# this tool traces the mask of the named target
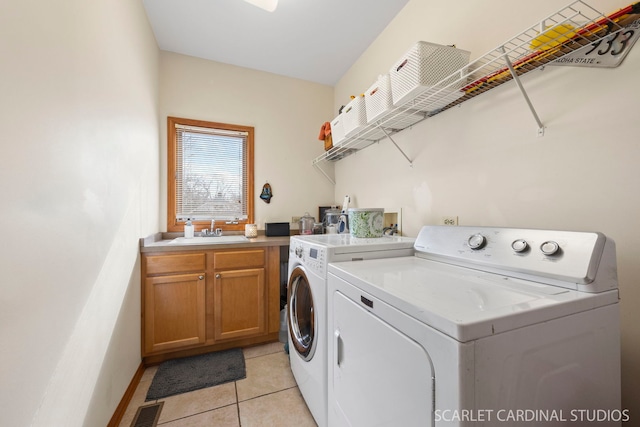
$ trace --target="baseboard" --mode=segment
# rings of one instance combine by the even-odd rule
[[[113,415],[107,426],[108,427],[118,427],[126,411],[145,371],[145,365],[141,362],[132,379]]]

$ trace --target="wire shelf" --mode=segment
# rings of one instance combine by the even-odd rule
[[[515,79],[529,102],[518,77],[547,65],[569,54],[601,40],[637,19],[640,12],[640,3],[634,4],[606,16],[582,1],[578,0],[554,13],[445,78],[431,88],[425,90],[418,94],[411,100],[395,107],[374,123],[370,123],[355,135],[344,140],[339,147],[334,147],[313,160],[313,165],[326,161],[335,161],[388,137],[423,120],[453,107],[507,82]],[[533,109],[531,109],[540,127],[542,126]]]

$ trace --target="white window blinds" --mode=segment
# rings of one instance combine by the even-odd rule
[[[194,220],[219,219],[223,220],[248,219],[248,208],[245,201],[248,188],[247,145],[247,132],[191,126],[176,124],[176,219],[183,222],[187,218]]]

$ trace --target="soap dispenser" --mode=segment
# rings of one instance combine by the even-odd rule
[[[193,238],[194,236],[194,227],[190,218],[187,218],[184,228],[184,237],[187,238]]]

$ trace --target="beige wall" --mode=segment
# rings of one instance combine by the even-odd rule
[[[640,205],[637,186],[640,181],[639,109],[640,89],[636,81],[640,65],[640,47],[636,46],[621,66],[615,69],[589,69],[548,67],[543,71],[530,74],[523,80],[532,101],[547,129],[544,137],[536,137],[537,125],[514,84],[507,84],[408,129],[394,138],[413,161],[413,168],[387,140],[335,164],[336,198],[343,194],[351,194],[357,207],[402,208],[404,233],[414,237],[423,224],[438,224],[444,216],[459,216],[460,224],[602,231],[617,242],[622,319],[622,363],[623,407],[636,409],[640,398],[640,313],[636,308],[640,298],[638,253]],[[566,4],[550,0],[528,3],[494,0],[479,2],[444,2],[412,0],[355,64],[336,86],[334,107],[344,104],[350,94],[362,92],[417,40],[456,45],[472,52],[472,59],[485,53]],[[626,3],[600,0],[589,3],[606,14],[623,7]],[[382,170],[387,173],[362,173]]]
[[[172,116],[251,126],[255,127],[255,217],[260,229],[264,228],[264,222],[290,222],[292,216],[301,216],[307,211],[317,218],[318,206],[333,203],[333,187],[320,173],[311,166],[311,159],[323,153],[323,142],[316,139],[324,118],[331,115],[333,96],[332,87],[167,52],[162,52],[160,72],[160,120],[164,125],[167,116]],[[166,124],[161,130],[161,200],[160,209],[162,226],[166,231]],[[269,204],[264,203],[259,197],[262,187],[266,181],[270,183],[274,195]]]
[[[3,154],[0,158],[1,219],[5,225],[0,253],[2,292],[0,299],[0,401],[2,426],[95,426],[107,424],[140,363],[140,292],[138,239],[166,228],[166,115],[172,115],[251,125],[256,127],[256,184],[270,181],[275,196],[269,206],[256,198],[257,222],[285,221],[333,201],[333,187],[311,165],[309,160],[322,152],[322,142],[314,141],[324,117],[330,116],[334,88],[167,53],[160,55],[141,2],[102,1],[96,2],[63,1],[44,4],[32,0],[3,5],[0,17],[0,52],[2,56],[0,116],[3,126]]]
[[[474,4],[412,0],[335,88],[158,51],[141,3],[121,0],[39,2],[28,0],[3,4],[0,16],[0,118],[3,130],[0,170],[1,221],[5,224],[0,252],[1,291],[0,302],[0,424],[15,426],[105,426],[140,362],[139,310],[140,306],[137,238],[166,228],[166,115],[170,115],[256,126],[256,186],[271,183],[275,197],[268,206],[256,197],[256,222],[284,221],[308,211],[316,216],[317,205],[341,202],[343,194],[352,194],[355,205],[403,208],[405,232],[414,236],[422,224],[437,223],[443,215],[458,215],[462,224],[601,230],[617,241],[623,314],[623,391],[625,408],[640,400],[640,371],[633,362],[640,359],[639,316],[633,306],[639,299],[637,282],[640,272],[633,246],[640,237],[636,224],[640,202],[635,195],[638,178],[638,88],[633,78],[640,62],[640,48],[636,47],[621,67],[614,70],[550,69],[525,80],[548,131],[543,138],[535,137],[535,124],[514,87],[505,86],[403,132],[396,139],[415,161],[412,169],[390,143],[381,143],[335,164],[336,189],[310,163],[323,149],[316,137],[322,120],[330,118],[351,93],[362,92],[416,40],[456,44],[478,56],[531,24],[531,20],[554,11],[558,2],[549,0],[515,6],[505,0]],[[607,12],[625,5],[599,0],[593,4]],[[333,163],[323,166],[333,175]]]
[[[28,0],[3,2],[0,11],[0,122],[3,130],[0,163],[0,221],[3,227],[0,249],[0,402],[2,426],[106,426],[140,362],[138,238],[158,230],[158,50],[141,2],[122,0],[75,1],[71,0],[47,2]]]

